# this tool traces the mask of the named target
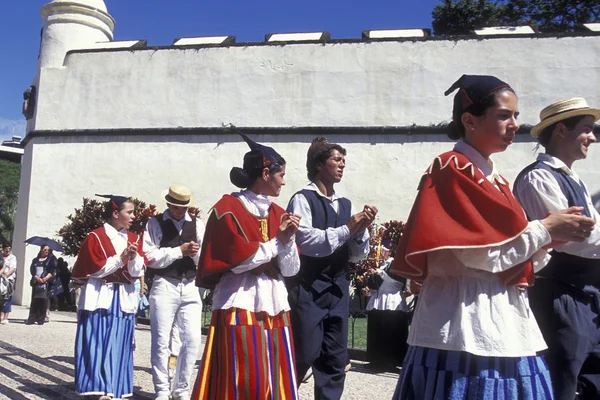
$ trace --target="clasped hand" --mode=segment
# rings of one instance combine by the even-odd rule
[[[552,238],[552,245],[558,244],[564,242],[582,242],[590,236],[596,222],[591,218],[581,215],[584,207],[572,207],[556,212],[551,212],[545,219],[541,220],[542,224],[546,227]]]
[[[287,214],[287,216],[282,222],[279,227],[276,237],[283,245],[289,242],[292,236],[296,233],[299,228],[300,220],[301,220],[301,216],[297,214]]]
[[[138,246],[137,242],[133,243],[128,242],[128,245],[124,250],[121,255],[121,260],[122,258],[123,263],[127,263],[130,260],[134,260],[138,253]]]
[[[193,257],[197,255],[200,249],[200,248],[199,244],[194,241],[190,241],[181,245],[180,248],[184,257],[187,256]]]
[[[362,211],[351,216],[350,220],[345,224],[348,226],[351,236],[353,236],[359,233],[364,231],[367,227],[373,223],[378,212],[378,210],[375,206],[365,205]]]

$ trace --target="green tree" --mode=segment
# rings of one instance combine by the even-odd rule
[[[525,23],[536,25],[542,31],[571,31],[575,30],[578,24],[594,22],[600,20],[600,2],[597,0],[515,0],[511,1],[507,1],[505,7],[506,12],[515,15],[521,14]]]
[[[0,242],[4,243],[11,242],[13,235],[19,186],[20,174],[21,168],[20,164],[4,160],[0,160]]]
[[[435,6],[432,12],[433,21],[432,25],[435,35],[455,35],[466,34],[475,29],[482,26],[495,26],[499,25],[503,14],[502,8],[493,1],[485,0],[444,0],[440,2],[442,3]]]
[[[593,22],[600,20],[600,2],[596,0],[443,0],[435,6],[432,12],[434,35],[451,35],[466,34],[475,29],[487,26],[503,26],[536,25],[540,31],[574,31],[578,24]]]

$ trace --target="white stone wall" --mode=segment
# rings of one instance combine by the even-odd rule
[[[239,126],[400,126],[436,124],[449,119],[452,99],[442,94],[463,73],[495,75],[507,81],[516,89],[521,101],[522,123],[536,123],[539,110],[549,103],[564,97],[583,95],[592,104],[600,104],[599,35],[562,38],[504,38],[460,40],[439,40],[367,43],[270,45],[185,49],[178,48],[76,53],[67,56],[64,68],[42,69],[36,130],[119,128],[202,127],[232,123]]]
[[[54,236],[73,209],[95,193],[114,193],[134,196],[163,208],[158,195],[173,182],[186,183],[193,190],[204,213],[223,194],[234,190],[228,179],[229,169],[240,165],[247,148],[236,135],[182,135],[176,128],[218,127],[231,123],[241,127],[330,127],[429,126],[450,120],[452,98],[442,94],[462,73],[493,74],[510,82],[520,98],[521,123],[536,123],[539,111],[552,101],[572,96],[585,96],[592,105],[600,106],[600,35],[558,38],[510,38],[389,42],[235,46],[191,49],[172,48],[118,51],[71,52],[61,67],[41,68],[35,124],[36,131],[49,131],[44,137],[32,137],[25,148],[14,249],[20,261],[21,280],[15,298],[16,303],[29,302],[28,266],[38,247],[25,247],[21,242],[31,235]],[[422,173],[436,155],[453,147],[444,135],[352,135],[343,133],[329,136],[330,140],[344,145],[348,151],[347,173],[339,189],[359,207],[366,203],[378,205],[382,221],[407,217]],[[290,196],[306,184],[305,155],[312,136],[285,133],[253,136],[258,141],[273,145],[288,161],[287,186],[278,202],[285,206]],[[507,152],[496,157],[501,172],[512,182],[519,170],[534,160],[534,142],[522,136]],[[593,147],[589,159],[575,165],[593,193],[600,196],[600,158]],[[160,134],[120,136],[92,135],[52,135],[51,131],[167,128]]]
[[[236,190],[227,177],[232,166],[241,166],[243,155],[248,149],[238,136],[229,134],[220,136],[175,135],[168,137],[152,136],[121,138],[112,136],[35,138],[28,144],[23,162],[24,175],[30,171],[30,181],[22,180],[14,249],[19,256],[26,254],[20,238],[36,235],[52,237],[66,221],[66,216],[80,206],[82,197],[93,197],[94,193],[109,193],[133,196],[165,209],[159,194],[172,183],[180,182],[190,186],[204,215],[223,194]],[[380,223],[392,219],[405,220],[413,202],[420,177],[436,155],[452,148],[453,143],[441,135],[398,135],[394,136],[372,135],[361,137],[354,135],[330,135],[330,140],[342,143],[348,151],[346,173],[337,190],[351,199],[357,208],[367,203],[376,205],[380,211]],[[305,161],[310,138],[296,135],[256,135],[255,139],[276,148],[287,160],[286,186],[276,202],[285,207],[291,195],[307,183]],[[506,152],[495,157],[500,170],[511,182],[520,170],[535,159],[534,144],[523,136]],[[589,185],[593,194],[600,195],[600,156],[592,146],[590,157],[576,165],[582,177]],[[27,246],[25,268],[40,249],[36,246]],[[28,299],[30,295],[28,286],[23,286],[20,299]],[[22,208],[23,200],[28,198],[28,209]]]

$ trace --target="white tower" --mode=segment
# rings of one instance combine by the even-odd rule
[[[43,26],[41,32],[38,66],[37,71],[30,88],[24,94],[25,101],[24,103],[23,112],[27,120],[27,133],[36,128],[36,102],[44,90],[39,86],[43,68],[59,68],[63,66],[65,57],[70,50],[92,48],[96,42],[112,42],[115,22],[108,12],[104,0],[54,0],[41,7],[41,14],[43,21]]]
[[[43,21],[43,26],[40,49],[39,65],[38,69],[50,67],[61,67],[67,52],[71,50],[88,48],[95,43],[100,42],[112,41],[115,21],[108,13],[104,0],[54,0],[40,8]]]
[[[115,21],[108,13],[104,0],[54,0],[42,6],[41,11],[43,23],[37,72],[30,88],[26,91],[23,112],[27,119],[27,133],[35,129],[38,108],[36,103],[44,96],[44,70],[63,68],[65,57],[70,50],[93,48],[95,43],[112,41]],[[27,237],[38,234],[52,236],[52,232],[30,232],[29,227],[32,222],[29,218],[30,200],[32,193],[33,152],[35,138],[26,145],[23,158],[16,220],[22,222],[15,224],[13,250],[18,260],[18,273],[21,278],[18,281],[14,297],[15,304],[23,304],[29,301],[31,289],[29,285],[29,262],[36,253],[37,248],[26,248],[23,242]]]

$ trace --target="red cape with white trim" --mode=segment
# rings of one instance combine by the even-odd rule
[[[197,272],[196,285],[204,287],[213,288],[219,280],[221,275],[251,258],[258,250],[260,242],[265,242],[260,232],[260,218],[253,215],[246,209],[241,200],[232,195],[225,195],[212,207],[207,223]],[[276,236],[282,219],[287,215],[284,209],[272,202],[267,216],[268,230],[270,239]],[[251,272],[257,274],[278,268],[274,264],[276,260],[272,261],[253,270]]]
[[[443,249],[479,248],[504,244],[519,236],[526,228],[528,224],[524,211],[513,195],[505,179],[498,183],[499,191],[466,156],[456,151],[450,151],[437,157],[422,178],[417,197],[397,248],[395,259],[391,267],[391,273],[419,281],[424,280],[428,275],[427,252]],[[498,274],[506,284],[532,284],[534,280],[531,260]]]

